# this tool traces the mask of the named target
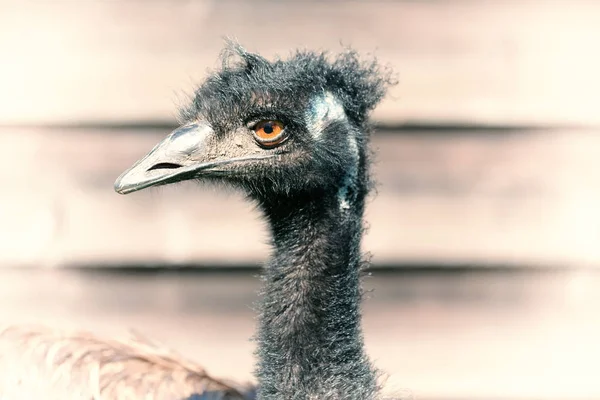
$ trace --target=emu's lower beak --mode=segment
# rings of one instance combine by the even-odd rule
[[[126,194],[149,187],[190,178],[201,170],[213,166],[215,162],[202,162],[206,157],[207,140],[213,135],[212,129],[206,124],[193,123],[183,126],[175,130],[151,150],[148,154],[119,176],[114,185],[115,191],[121,194]]]

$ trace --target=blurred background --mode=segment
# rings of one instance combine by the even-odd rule
[[[258,213],[237,194],[206,190],[191,183],[124,196],[113,193],[113,180],[174,127],[177,109],[210,69],[216,69],[224,35],[237,39],[247,48],[273,58],[299,48],[342,50],[347,44],[394,68],[400,82],[374,114],[378,127],[372,142],[378,153],[375,173],[380,185],[368,205],[364,250],[373,253],[372,276],[364,284],[371,291],[364,307],[366,346],[378,366],[389,374],[388,391],[428,399],[599,399],[600,317],[600,2],[588,1],[311,1],[150,1],[0,0],[0,271],[0,323],[41,322],[55,326],[84,328],[105,334],[122,334],[133,328],[204,364],[213,375],[252,379],[254,315],[251,304],[257,299],[259,265],[267,257],[266,231]]]

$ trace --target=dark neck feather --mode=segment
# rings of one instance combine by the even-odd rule
[[[258,374],[260,399],[372,399],[376,390],[376,374],[365,353],[360,323],[360,263],[360,244],[364,203],[364,195],[354,197],[350,208],[340,208],[336,194],[313,192],[288,198],[278,198],[276,202],[262,205],[272,228],[274,253],[265,270],[258,334],[259,350]]]

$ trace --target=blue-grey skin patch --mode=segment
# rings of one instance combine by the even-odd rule
[[[306,117],[309,130],[315,140],[319,140],[322,136],[324,130],[330,123],[340,121],[346,121],[347,117],[342,104],[331,92],[327,92],[313,100]],[[358,172],[357,167],[359,153],[355,129],[349,129],[347,138],[348,142],[348,147],[353,157],[353,161],[349,164],[349,168],[338,191],[337,197],[340,211],[345,212],[351,209],[350,186],[355,184]]]
[[[323,95],[316,98],[312,102],[306,117],[308,126],[311,134],[315,139],[319,139],[322,135],[324,129],[330,122],[337,121],[346,120],[346,115],[342,104],[334,95],[326,91]]]
[[[358,148],[354,134],[349,135],[350,148],[356,150],[356,152],[352,154],[355,155],[355,160],[349,167],[345,176],[344,176],[342,184],[338,191],[337,195],[339,206],[340,211],[344,212],[349,210],[351,208],[351,204],[352,198],[351,193],[355,193],[355,191],[350,191],[350,187],[353,185],[356,185],[356,181],[358,173],[357,167],[358,157]]]

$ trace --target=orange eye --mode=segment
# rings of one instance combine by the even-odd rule
[[[265,120],[260,122],[253,128],[254,132],[255,139],[262,145],[268,147],[272,147],[282,143],[285,138],[283,133],[284,129],[284,125],[280,121],[270,120]]]

